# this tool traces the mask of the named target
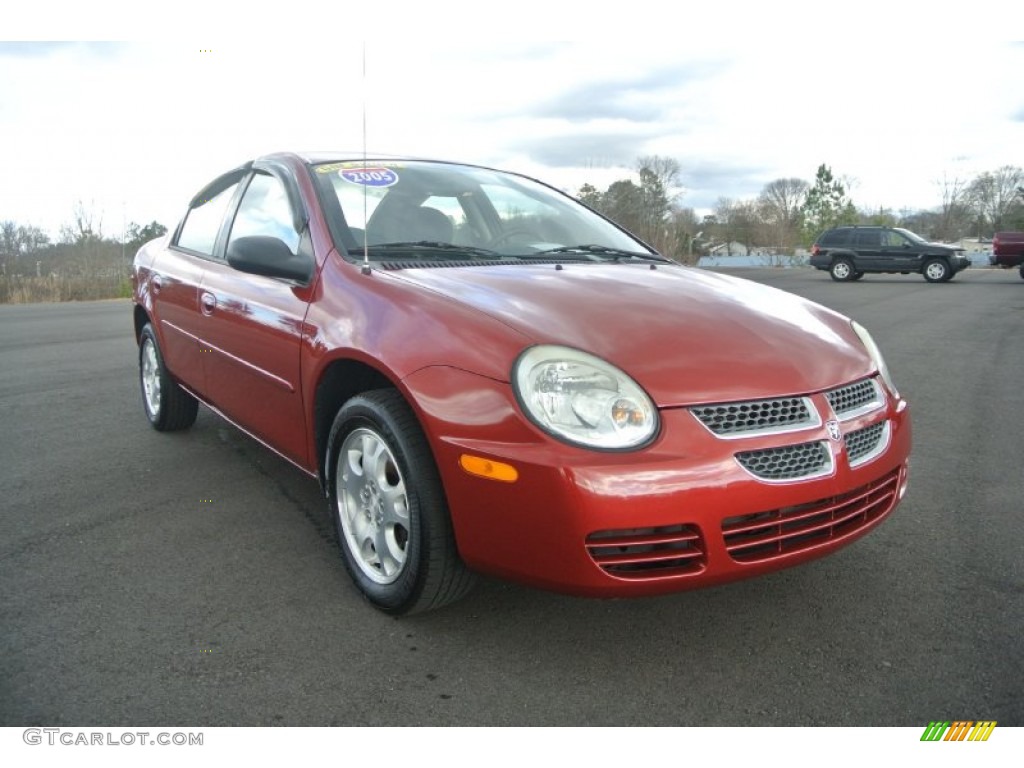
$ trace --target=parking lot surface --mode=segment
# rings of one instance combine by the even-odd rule
[[[970,269],[947,284],[929,285],[919,276],[868,276],[858,283],[838,284],[807,268],[730,270],[735,274],[803,295],[857,319],[873,333],[913,411],[915,441],[909,494],[881,528],[832,557],[760,579],[665,597],[623,601],[571,598],[486,579],[463,601],[436,613],[396,620],[365,605],[347,579],[316,483],[203,408],[193,430],[168,436],[151,430],[142,414],[129,302],[0,306],[0,725],[728,725],[925,726],[931,720],[983,719],[1024,726],[1024,475],[1020,469],[1024,429],[1024,281],[1013,271]]]

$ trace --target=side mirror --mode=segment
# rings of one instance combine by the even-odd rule
[[[250,236],[235,239],[230,242],[227,249],[227,261],[230,266],[242,272],[264,276],[291,280],[306,284],[311,280],[313,271],[313,262],[302,254],[294,255],[285,243],[278,238],[266,236]]]

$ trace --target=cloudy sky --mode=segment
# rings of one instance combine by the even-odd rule
[[[776,177],[812,178],[821,162],[851,181],[854,201],[862,208],[930,208],[939,202],[938,181],[1024,163],[1024,45],[946,31],[944,41],[926,45],[895,29],[852,35],[834,47],[857,54],[837,55],[824,40],[808,37],[782,42],[748,29],[743,37],[687,27],[655,41],[635,31],[572,43],[543,39],[524,30],[499,41],[459,33],[450,26],[431,34],[400,33],[327,30],[284,43],[211,33],[210,39],[112,43],[0,43],[0,217],[56,232],[79,200],[102,217],[105,235],[119,236],[123,220],[174,224],[188,198],[213,176],[258,154],[284,149],[361,151],[365,103],[368,148],[383,152],[461,160],[526,172],[573,192],[587,180],[600,187],[629,174],[639,156],[655,154],[677,159],[682,169],[681,202],[701,210],[711,209],[719,197],[748,198]]]

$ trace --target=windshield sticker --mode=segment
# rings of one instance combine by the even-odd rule
[[[339,171],[340,176],[350,183],[373,187],[390,187],[397,183],[399,179],[398,174],[392,169],[381,167],[366,167],[362,168],[343,169]]]
[[[315,166],[315,171],[319,174],[327,174],[347,166],[347,163],[333,163],[331,164]]]

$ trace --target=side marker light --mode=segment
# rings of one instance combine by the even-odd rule
[[[469,474],[487,479],[510,483],[516,482],[518,478],[518,471],[511,465],[471,455],[463,454],[460,458],[460,466]]]

